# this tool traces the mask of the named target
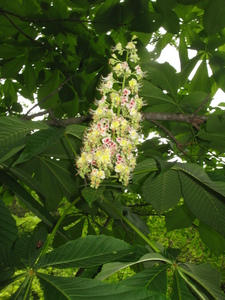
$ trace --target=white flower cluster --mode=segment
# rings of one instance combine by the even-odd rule
[[[123,48],[119,42],[113,50],[112,58],[109,61],[112,67],[112,72],[106,77],[102,78],[99,90],[102,95],[101,100],[96,100],[97,109],[93,111],[93,121],[84,136],[84,146],[76,162],[79,174],[83,179],[86,175],[91,182],[91,187],[98,188],[99,184],[106,178],[113,177],[117,177],[122,184],[128,185],[131,174],[136,164],[136,156],[137,154],[136,147],[140,142],[140,128],[141,114],[139,111],[143,104],[142,98],[138,96],[140,85],[139,81],[143,78],[144,73],[138,64],[139,58],[137,54],[135,37]],[[122,56],[126,54],[126,61],[120,60],[118,56]]]

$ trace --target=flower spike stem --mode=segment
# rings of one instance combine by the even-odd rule
[[[108,201],[102,194],[101,198],[106,204],[110,206],[110,207],[114,212],[118,214],[118,216],[138,234],[153,250],[154,251],[159,253],[160,251],[155,245],[152,241],[151,242],[147,236],[145,235],[132,223],[122,214],[116,209],[110,201]]]

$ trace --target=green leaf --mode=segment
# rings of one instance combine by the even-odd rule
[[[121,284],[128,286],[137,287],[144,287],[151,291],[162,292],[160,293],[166,294],[167,288],[167,270],[169,266],[167,265],[158,265],[160,266],[153,267],[140,272],[121,281]]]
[[[172,291],[171,300],[194,300],[196,299],[188,288],[185,281],[184,280],[179,273],[177,269],[176,268],[173,274],[173,280]]]
[[[167,32],[170,32],[174,34],[178,33],[180,28],[179,21],[179,19],[177,15],[173,10],[168,10],[170,11],[165,11],[163,14],[165,20],[162,26],[164,27]]]
[[[67,160],[59,160],[54,158],[50,158],[38,156],[24,163],[19,164],[14,167],[10,169],[10,172],[15,175],[19,178],[32,189],[41,194],[44,198],[46,208],[52,211],[56,210],[58,205],[63,197],[66,197],[69,201],[73,199],[77,196],[78,190],[79,178],[75,177],[75,171],[72,167],[71,161]],[[6,166],[8,164],[2,163]]]
[[[15,240],[17,239],[18,235],[18,231],[15,220],[8,209],[5,205],[1,198],[0,199],[0,245],[2,244],[10,248]]]
[[[61,83],[59,78],[59,74],[60,73],[56,72],[43,84],[42,84],[38,91],[38,101],[40,104],[40,108],[46,109],[51,108],[55,108],[57,105],[59,87]]]
[[[132,262],[114,262],[103,265],[102,269],[94,279],[103,280],[114,274],[119,271],[126,268],[139,263],[154,262],[161,262],[168,263],[170,266],[171,262],[171,261],[166,258],[162,255],[158,253],[150,253],[143,255],[138,261]]]
[[[30,237],[26,234],[23,236],[16,242],[15,247],[16,254],[22,259],[23,263],[30,268],[33,268],[34,265],[38,257],[39,257],[47,238],[47,232],[45,228],[44,227],[40,227],[39,229],[34,232]]]
[[[213,299],[217,299],[221,300],[224,299],[224,293],[220,290],[219,285],[220,287],[220,276],[219,272],[212,268],[210,264],[206,264],[196,265],[189,263],[184,263],[186,264],[181,264],[178,266],[178,270],[180,274],[185,274],[193,280],[191,282],[187,281],[186,282],[190,287],[191,289],[192,287],[192,283],[195,282],[203,288],[205,292],[207,292],[210,296],[208,297],[213,297]]]
[[[45,129],[49,128],[49,126],[45,124],[40,122],[24,121],[23,121],[16,117],[8,116],[6,117],[0,117],[0,125],[1,129],[0,134],[0,147],[7,147],[12,144],[26,136],[31,130],[38,129]]]
[[[204,185],[192,178],[188,175],[182,172],[180,175],[180,178],[182,186],[182,191],[185,202],[192,214],[200,220],[207,224],[213,228],[218,232],[224,236],[225,236],[225,206],[221,199],[217,197],[216,192],[215,194]]]
[[[44,207],[32,197],[30,193],[29,193],[20,185],[18,183],[15,179],[12,178],[4,172],[0,171],[0,181],[4,184],[9,187],[9,188],[26,206],[31,212],[39,218],[44,221],[44,223],[51,227],[53,227],[55,221],[53,217],[49,214],[45,207]]]
[[[2,147],[0,151],[0,163],[1,163],[7,160],[24,148],[25,144],[25,139],[22,138],[12,145],[10,145],[7,147]]]
[[[133,224],[142,232],[146,235],[148,235],[150,232],[149,228],[145,221],[140,218],[139,216],[132,212],[130,210],[128,207],[124,207],[123,210],[123,215]]]
[[[209,35],[211,35],[215,34],[225,28],[225,22],[224,18],[225,10],[224,1],[222,0],[212,0],[208,2],[208,4],[205,9],[203,20],[203,24],[206,31]]]
[[[183,206],[179,206],[172,210],[167,213],[166,212],[165,219],[167,230],[168,231],[172,231],[170,230],[185,228],[191,226],[193,222],[195,219],[194,215],[192,214],[185,204],[181,205]]]
[[[224,182],[216,181],[212,181],[202,167],[196,164],[186,163],[185,164],[181,163],[177,163],[173,168],[174,169],[180,170],[184,173],[189,175],[198,182],[204,185],[205,185],[206,188],[210,188],[213,191],[217,193],[218,193],[224,197],[225,197],[225,187]]]
[[[171,208],[177,204],[182,197],[180,187],[180,183],[179,178],[177,172],[170,170],[160,175],[153,180],[151,175],[144,183],[142,189],[142,193],[144,198],[147,203],[150,203],[159,214]]]
[[[138,164],[136,166],[133,172],[133,181],[136,182],[141,179],[146,175],[151,172],[156,171],[158,169],[155,161],[153,158],[148,158],[142,161]]]
[[[208,73],[207,65],[206,60],[205,58],[201,63],[196,72],[190,83],[189,87],[189,91],[192,92],[198,91],[202,91],[208,94],[211,92],[211,82]]]
[[[200,221],[199,232],[200,236],[202,240],[205,244],[210,250],[218,255],[223,254],[225,247],[225,238],[209,226],[201,222]]]
[[[147,100],[149,105],[160,104],[160,102],[163,104],[165,104],[165,102],[169,103],[174,104],[174,102],[172,98],[164,93],[163,92],[162,90],[158,88],[150,82],[146,80],[143,80],[143,85],[140,92],[140,96]]]
[[[157,30],[163,23],[163,17],[159,14],[155,12],[152,12],[146,11],[139,14],[131,21],[130,26],[130,30],[143,33],[151,33]]]
[[[53,266],[56,268],[66,268],[75,267],[86,268],[101,265],[107,262],[116,260],[132,252],[132,248],[126,243],[118,239],[111,237],[102,236],[89,236],[83,237],[73,241],[70,241],[49,253],[42,256],[38,263],[36,267],[39,268],[44,268],[49,266]]]
[[[187,83],[189,76],[193,70],[200,59],[202,55],[203,54],[199,54],[194,57],[186,62],[182,67],[180,75],[180,86],[184,86]]]
[[[86,126],[73,124],[74,125],[70,125],[66,127],[66,134],[69,134],[74,136],[78,138],[78,139],[82,139],[84,132],[84,131],[86,128]]]
[[[14,166],[21,163],[25,162],[35,156],[41,153],[56,143],[56,141],[62,137],[64,133],[64,129],[63,128],[57,129],[59,128],[50,128],[45,130],[41,130],[32,134],[28,140],[25,146],[24,150],[18,159],[14,164]]]
[[[97,189],[93,189],[95,188],[88,187],[82,190],[82,194],[83,196],[90,206],[91,207],[93,202],[94,202],[103,194],[105,187],[103,186],[102,186]]]
[[[147,71],[147,75],[146,78],[150,80],[154,85],[158,86],[169,93],[170,97],[172,97],[173,101],[177,101],[177,92],[179,85],[179,77],[177,73],[176,75],[176,71],[175,68],[170,65],[170,64],[166,62],[167,63],[160,64],[156,62],[150,62],[150,63],[143,65],[143,69]]]
[[[14,58],[21,55],[25,54],[25,49],[23,48],[18,48],[20,47],[17,48],[12,45],[8,44],[2,44],[0,48],[0,57],[4,59],[7,59]]]
[[[225,114],[217,116],[215,115],[209,116],[206,123],[206,130],[210,133],[225,133]]]
[[[112,29],[116,26],[119,21],[120,1],[118,0],[106,0],[99,8],[95,15],[94,22],[94,27],[96,31],[100,33],[104,33]],[[117,18],[115,18],[115,15],[117,15]]]
[[[1,70],[1,77],[4,78],[12,78],[16,77],[19,72],[22,68],[25,63],[25,56],[19,56],[21,57],[14,58],[10,60],[4,64]]]
[[[99,281],[87,278],[69,278],[52,276],[41,273],[36,273],[41,283],[44,293],[46,299],[58,299],[62,300],[66,299],[77,300],[87,300],[91,299],[95,300],[103,299],[114,300],[115,298],[119,299],[128,300],[166,300],[165,295],[151,292],[146,290],[142,288],[132,288],[120,285],[121,284],[110,284],[99,282]]]
[[[33,66],[27,62],[26,65],[25,69],[23,73],[25,81],[26,88],[28,93],[31,93],[35,91],[37,87],[36,79],[36,75]]]
[[[16,256],[15,251],[9,250],[8,246],[6,246],[1,243],[0,244],[0,272],[1,274],[0,279],[0,283],[4,282],[4,281],[9,279],[13,275],[16,270],[23,266],[20,261],[18,257]],[[5,286],[1,284],[0,286],[0,290]]]

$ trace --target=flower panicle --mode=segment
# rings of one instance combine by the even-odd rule
[[[99,88],[102,98],[94,100],[97,108],[91,111],[93,119],[89,127],[86,131],[83,137],[83,147],[80,155],[76,160],[76,166],[79,174],[82,178],[87,177],[90,181],[90,186],[97,189],[103,180],[110,177],[117,178],[122,184],[127,186],[132,177],[131,175],[136,165],[137,153],[137,145],[140,144],[141,136],[141,128],[140,124],[142,117],[140,110],[144,104],[143,100],[138,94],[141,87],[141,80],[146,74],[142,70],[138,62],[140,60],[136,46],[136,35],[124,48],[120,42],[112,49],[112,55],[109,61],[112,70],[106,77],[102,77]],[[124,62],[124,55],[127,57]]]

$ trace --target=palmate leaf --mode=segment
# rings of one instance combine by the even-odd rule
[[[150,176],[144,183],[142,189],[142,193],[144,198],[146,202],[150,203],[157,212],[160,213],[176,205],[182,197],[180,187],[180,183],[177,172],[173,170],[170,170],[160,175],[154,179]]]
[[[53,266],[56,268],[60,268],[79,267],[86,268],[101,265],[109,261],[113,261],[122,257],[132,252],[132,248],[126,243],[121,240],[111,237],[102,236],[88,236],[72,241],[70,241],[58,248],[49,253],[48,253],[41,257],[36,267],[39,268],[43,268],[49,266]]]
[[[57,299],[60,300],[68,300],[66,299],[75,300],[87,300],[91,299],[95,300],[104,299],[112,300],[116,299],[131,300],[166,300],[166,296],[162,294],[148,291],[144,288],[134,288],[128,287],[118,284],[111,284],[103,283],[93,279],[83,278],[75,278],[55,277],[40,273],[36,273],[39,279],[44,292],[45,298],[49,300]]]
[[[177,268],[182,277],[182,274],[188,275],[184,277],[187,285],[191,288],[193,288],[193,283],[197,288],[193,290],[196,293],[198,293],[198,289],[200,294],[203,293],[206,295],[204,299],[214,299],[223,300],[224,298],[224,294],[220,289],[220,275],[218,271],[212,268],[210,264],[206,264],[196,265],[190,263],[186,263],[184,264],[180,264]],[[198,288],[200,285],[201,289]],[[190,281],[187,279],[190,278]]]

